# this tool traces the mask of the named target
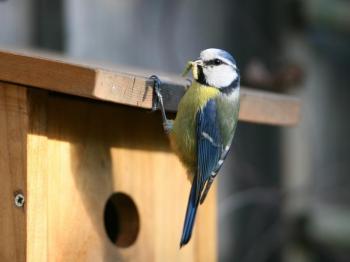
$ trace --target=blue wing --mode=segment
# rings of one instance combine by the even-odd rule
[[[198,175],[196,183],[197,183],[197,199],[199,199],[202,192],[205,184],[213,174],[212,172],[215,170],[221,157],[223,150],[223,146],[221,141],[219,123],[219,118],[218,120],[216,101],[212,99],[213,100],[209,100],[203,110],[198,113],[197,118],[197,173]]]
[[[190,240],[197,210],[205,184],[208,183],[209,186],[207,186],[203,196],[204,198],[217,171],[218,163],[222,156],[223,148],[220,135],[219,122],[217,111],[216,101],[212,99],[207,102],[207,103],[202,110],[197,113],[197,128],[196,132],[197,146],[197,172],[195,175],[192,185],[187,208],[184,225],[180,246],[184,245]]]

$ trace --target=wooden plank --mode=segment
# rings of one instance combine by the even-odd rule
[[[50,59],[32,55],[28,55],[5,51],[0,51],[0,80],[37,87],[59,92],[133,106],[142,108],[151,109],[153,101],[152,81],[141,73],[135,74],[130,74],[113,71],[92,66],[80,65],[68,62],[61,58],[57,59]],[[278,125],[293,125],[299,122],[300,104],[298,100],[285,95],[279,95],[268,92],[249,90],[243,87],[241,93],[242,94],[240,119],[244,121]],[[163,82],[162,90],[165,106],[168,111],[176,111],[178,103],[185,91],[186,80],[176,77],[159,74]]]
[[[0,198],[0,261],[26,261],[26,203],[21,207],[17,207],[14,202],[14,197],[20,191],[26,199],[27,194],[26,185],[26,146],[27,124],[27,106],[26,88],[18,87],[10,84],[0,83],[0,179],[1,183]]]
[[[48,154],[46,130],[47,126],[46,110],[48,92],[46,91],[30,88],[28,88],[28,92],[29,130],[27,138],[27,194],[28,198],[27,205],[27,255],[27,261],[34,262],[48,261],[48,224],[48,191],[47,181],[50,174],[48,171],[48,162],[47,158]]]
[[[247,89],[242,90],[241,95],[240,101],[241,105],[240,109],[239,118],[240,120],[249,122],[265,124],[278,125],[283,125],[288,126],[297,124],[300,120],[300,102],[298,99],[284,95],[280,95],[269,92],[256,91],[251,89],[245,88]]]
[[[152,82],[144,77],[133,76],[122,73],[113,73],[107,70],[72,64],[56,60],[50,60],[45,58],[15,54],[15,53],[0,51],[0,80],[42,88],[53,91],[96,99],[131,105],[146,108],[151,108],[152,100]]]
[[[95,103],[91,101],[50,93],[47,102],[46,130],[47,142],[46,147],[41,144],[44,140],[39,141],[34,161],[39,167],[39,171],[47,169],[47,194],[48,220],[47,229],[48,257],[50,261],[195,261],[211,261],[216,261],[216,246],[200,237],[215,239],[216,197],[215,192],[210,193],[197,218],[198,226],[189,245],[179,250],[179,243],[190,186],[185,169],[170,149],[168,140],[163,131],[159,114],[148,114],[136,109],[104,103]],[[115,192],[125,192],[135,201],[140,217],[140,230],[136,242],[128,248],[117,247],[108,239],[103,222],[104,207],[109,196]],[[47,163],[44,167],[39,158],[45,159]],[[31,176],[36,175],[32,171]]]
[[[213,184],[205,202],[203,205],[201,205],[198,211],[198,216],[201,219],[197,219],[195,227],[195,252],[197,256],[195,260],[199,262],[203,261],[207,261],[209,262],[218,260],[217,248],[218,242],[217,234],[218,230],[217,217],[218,212],[217,207],[217,178]],[[202,247],[208,245],[209,242],[212,246],[212,248],[204,248]]]

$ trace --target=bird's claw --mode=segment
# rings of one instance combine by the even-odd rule
[[[161,83],[159,77],[155,75],[153,75],[150,77],[153,81],[154,79],[154,91],[153,100],[152,111],[155,111],[159,109],[160,108],[160,104],[162,100],[162,96],[160,91],[160,87]]]
[[[169,133],[172,128],[173,124],[172,121],[167,119],[163,102],[163,99],[160,88],[161,82],[159,78],[155,75],[152,75],[150,78],[154,80],[154,100],[152,107],[152,111],[160,110],[162,114],[163,123],[163,127],[166,133]]]
[[[172,131],[173,125],[173,121],[171,120],[165,120],[167,121],[163,122],[163,126],[164,130],[166,133],[170,133],[171,129]]]

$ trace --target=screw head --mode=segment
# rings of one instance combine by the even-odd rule
[[[15,194],[15,198],[14,201],[16,206],[19,207],[23,207],[24,203],[25,203],[25,199],[23,194],[19,193],[16,195]]]

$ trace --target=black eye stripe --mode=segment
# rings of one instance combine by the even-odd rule
[[[213,59],[211,60],[205,61],[204,64],[208,66],[215,66],[223,64],[225,64],[222,60],[218,59]]]

